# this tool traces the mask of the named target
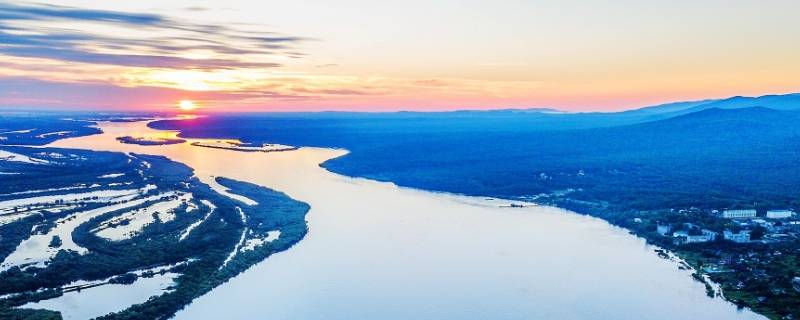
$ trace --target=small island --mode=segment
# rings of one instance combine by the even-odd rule
[[[147,137],[141,137],[124,136],[115,138],[122,143],[129,144],[141,145],[145,146],[166,145],[178,144],[185,143],[186,140],[178,138],[169,138]]]
[[[195,146],[220,149],[248,152],[276,152],[296,150],[298,149],[297,147],[278,144],[263,144],[259,145],[241,142],[236,140],[215,140],[213,141],[192,142],[191,145]]]

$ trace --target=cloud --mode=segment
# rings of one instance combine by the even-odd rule
[[[189,99],[206,104],[216,104],[221,105],[235,103],[241,103],[248,100],[290,101],[297,100],[305,101],[319,99],[311,95],[285,94],[273,91],[244,91],[240,92],[210,91],[200,92],[158,87],[124,87],[101,83],[66,83],[40,80],[21,77],[0,77],[0,106],[7,107],[73,108],[102,110],[107,109],[163,109],[173,106],[178,100]]]
[[[136,25],[154,25],[161,24],[166,22],[164,18],[160,16],[151,14],[137,14],[98,10],[91,10],[49,5],[41,6],[23,6],[7,4],[0,4],[0,19],[9,20],[30,20],[59,19],[122,23]]]
[[[294,92],[301,93],[315,94],[334,95],[338,96],[347,95],[372,95],[376,93],[363,90],[351,89],[316,89],[304,88],[300,87],[300,88],[295,87],[290,89]]]
[[[200,11],[205,11],[209,10],[208,8],[199,6],[192,6],[188,7],[185,7],[184,10],[191,11],[199,12]]]
[[[147,55],[106,54],[89,52],[68,48],[39,47],[35,46],[24,46],[20,47],[0,47],[0,53],[20,57],[46,58],[65,61],[137,67],[164,68],[214,69],[246,68],[251,67],[276,67],[280,64],[274,63],[246,62],[222,59],[189,59],[171,56]]]
[[[280,63],[268,61],[269,57],[300,58],[306,54],[297,51],[294,46],[308,39],[302,37],[282,35],[271,32],[239,29],[226,25],[188,23],[159,15],[83,9],[70,7],[44,5],[30,6],[0,4],[0,54],[8,56],[51,59],[63,61],[134,67],[193,69],[272,68],[279,67]],[[137,26],[136,33],[116,35],[102,35],[102,29],[121,27]],[[80,30],[62,28],[58,22],[80,22]]]

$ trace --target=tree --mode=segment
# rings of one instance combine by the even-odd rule
[[[765,228],[761,226],[755,226],[751,231],[750,236],[751,240],[759,240],[763,238],[766,232]]]

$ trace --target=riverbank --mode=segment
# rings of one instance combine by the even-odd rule
[[[193,146],[222,149],[235,151],[248,152],[277,152],[297,150],[297,147],[275,144],[262,144],[258,146],[254,146],[250,144],[246,144],[239,141],[229,140],[216,140],[212,141],[200,141],[192,142]]]
[[[142,145],[145,146],[166,145],[184,143],[186,142],[186,140],[177,138],[151,137],[143,137],[121,136],[116,139],[122,143]]]
[[[521,116],[496,121],[496,113],[458,114],[366,114],[297,116],[293,115],[223,116],[185,121],[160,121],[150,124],[154,128],[180,130],[183,137],[236,138],[252,143],[271,142],[347,149],[353,151],[346,156],[325,161],[322,166],[330,171],[345,175],[383,181],[418,189],[528,201],[562,207],[603,219],[628,230],[651,243],[680,253],[702,273],[705,266],[721,265],[740,269],[735,273],[698,274],[718,281],[736,304],[751,307],[774,318],[800,315],[800,293],[792,288],[793,278],[800,275],[796,265],[800,258],[800,227],[769,227],[773,243],[765,245],[750,243],[734,246],[721,240],[706,244],[675,245],[672,231],[697,232],[707,229],[723,238],[724,231],[741,230],[763,233],[762,221],[743,224],[717,219],[713,211],[729,208],[756,209],[762,212],[770,209],[798,208],[796,186],[799,179],[795,154],[788,154],[797,124],[777,117],[780,113],[770,109],[755,108],[739,110],[712,110],[638,125],[584,130],[542,130]],[[727,127],[743,121],[755,127],[770,127],[767,131],[744,133],[740,130],[707,130],[708,127]],[[656,232],[658,222],[669,223],[672,230],[667,237]],[[769,151],[750,152],[752,145],[770,146]]]
[[[122,145],[112,138],[130,133],[159,135],[163,133],[146,129],[143,123],[125,125],[100,123],[105,134],[60,142],[65,146],[163,155],[193,167],[198,178],[224,176],[272,188],[311,205],[308,215],[309,232],[305,239],[290,250],[274,256],[198,299],[178,315],[177,319],[248,318],[255,314],[269,313],[274,319],[369,319],[373,318],[392,319],[423,318],[460,319],[479,316],[506,319],[552,318],[583,319],[591,318],[638,319],[658,314],[689,318],[729,319],[733,318],[756,319],[760,317],[717,299],[707,298],[704,285],[692,281],[690,273],[671,262],[658,258],[644,242],[600,220],[545,206],[511,207],[516,201],[452,195],[398,187],[394,184],[341,176],[319,167],[321,163],[348,154],[342,150],[308,148],[276,153],[246,152],[196,147],[189,143],[169,146],[148,146]],[[610,287],[618,288],[612,296],[606,293]],[[480,306],[469,310],[465,305]]]
[[[727,300],[741,308],[749,308],[772,319],[782,319],[787,316],[800,313],[800,308],[795,302],[800,300],[800,292],[794,289],[793,280],[800,271],[800,260],[796,259],[800,243],[796,241],[774,241],[766,242],[756,239],[747,243],[737,243],[723,239],[721,230],[737,223],[728,219],[720,218],[708,210],[699,209],[647,211],[626,209],[571,199],[565,193],[553,198],[539,198],[540,203],[564,207],[579,213],[598,217],[622,228],[654,245],[668,250],[687,264],[694,271],[696,280],[713,288],[714,294]],[[673,236],[673,232],[687,226],[699,229],[718,232],[719,236],[705,242],[685,243]],[[666,233],[658,231],[658,225],[669,228]]]
[[[0,146],[0,149],[14,151],[14,159],[0,159],[0,170],[12,169],[20,174],[6,178],[9,183],[0,185],[0,211],[0,304],[0,316],[12,319],[28,318],[67,319],[156,319],[169,318],[194,300],[275,253],[289,249],[306,235],[308,205],[273,190],[244,182],[220,177],[214,178],[216,185],[226,190],[225,194],[216,192],[207,184],[201,182],[191,168],[161,156],[46,147],[37,148]],[[118,141],[115,136],[103,136],[120,146],[135,146]],[[89,144],[80,149],[92,149],[98,146]],[[164,146],[136,146],[143,148],[156,148]],[[250,202],[239,202],[244,197]]]

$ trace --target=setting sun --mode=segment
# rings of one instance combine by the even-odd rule
[[[196,109],[197,107],[194,102],[193,102],[189,100],[180,100],[178,104],[179,108],[184,111],[191,111]]]

